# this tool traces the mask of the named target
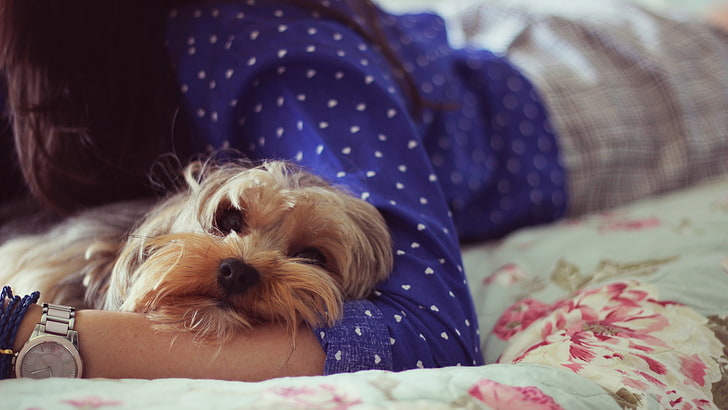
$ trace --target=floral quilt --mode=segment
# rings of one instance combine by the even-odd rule
[[[594,382],[609,392],[621,408],[708,409],[728,409],[728,319],[728,181],[722,180],[600,214],[569,220],[551,226],[522,230],[495,244],[479,245],[464,251],[482,333],[482,347],[488,363],[542,364],[567,369]]]
[[[561,300],[549,306],[534,299],[525,299],[511,306],[499,320],[494,331],[495,336],[511,342],[498,361],[509,363],[540,363],[563,367],[596,382],[610,392],[618,403],[627,408],[642,408],[644,401],[657,401],[660,408],[701,409],[715,408],[712,392],[713,384],[722,381],[721,369],[717,358],[723,357],[723,347],[708,325],[708,320],[698,314],[692,309],[674,302],[657,300],[657,289],[635,281],[620,281],[578,293],[575,297]]]
[[[569,409],[728,409],[728,183],[726,179],[615,210],[547,226],[522,230],[498,242],[464,248],[465,266],[479,318],[482,346],[487,366],[413,370],[399,373],[376,371],[316,377],[284,378],[255,383],[181,379],[142,380],[8,380],[0,382],[0,409],[46,409],[229,408],[273,409],[286,408],[359,409],[380,408]]]

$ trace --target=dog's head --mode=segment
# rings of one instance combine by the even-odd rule
[[[332,324],[340,315],[343,298],[365,298],[391,270],[392,258],[390,237],[384,219],[372,205],[330,185],[325,181],[290,163],[272,161],[256,167],[247,167],[235,164],[214,165],[195,162],[186,169],[187,190],[169,198],[151,211],[141,224],[132,232],[115,265],[106,302],[107,308],[147,313],[162,328],[192,331],[203,339],[223,339],[236,330],[250,328],[253,324],[267,322],[284,323],[292,328],[302,320],[312,325]]]

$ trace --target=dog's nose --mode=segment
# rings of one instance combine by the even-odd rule
[[[218,284],[227,292],[231,294],[239,294],[245,292],[258,282],[260,275],[255,268],[240,260],[235,258],[229,258],[222,261],[219,266],[218,275]]]

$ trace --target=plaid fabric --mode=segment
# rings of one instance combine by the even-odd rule
[[[700,23],[659,16],[633,5],[619,1],[585,2],[578,0],[547,0],[518,5],[492,0],[469,10],[466,17],[458,21],[465,42],[506,54],[539,89],[551,114],[569,175],[569,213],[573,215],[617,206],[644,196],[679,188],[728,171],[728,34],[711,29]]]

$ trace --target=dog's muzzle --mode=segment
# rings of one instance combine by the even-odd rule
[[[242,294],[255,285],[259,281],[260,275],[255,268],[239,259],[235,258],[223,259],[219,266],[217,281],[219,285],[229,294]]]

